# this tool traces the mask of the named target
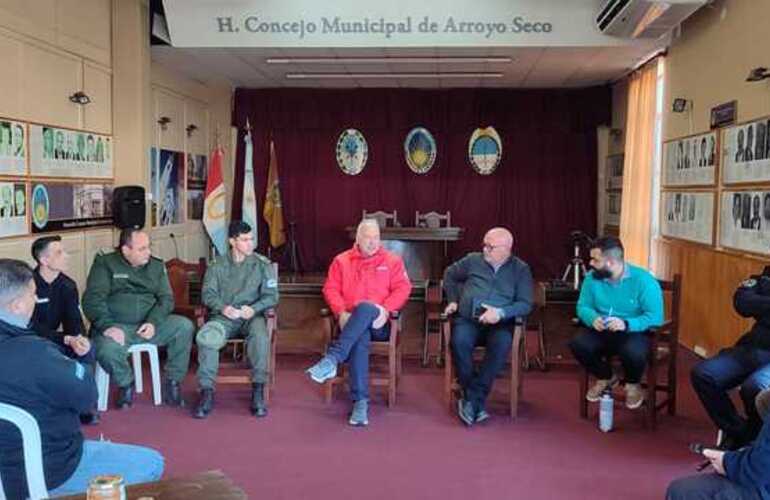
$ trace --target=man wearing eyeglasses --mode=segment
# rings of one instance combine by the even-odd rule
[[[444,277],[444,288],[448,302],[445,313],[454,316],[452,322],[451,350],[463,396],[458,400],[458,416],[465,425],[470,426],[488,419],[489,415],[485,408],[485,403],[497,374],[503,368],[510,353],[512,342],[512,331],[516,318],[528,315],[533,307],[533,281],[529,266],[519,258],[512,255],[513,236],[507,229],[498,227],[487,231],[483,241],[483,252],[470,253],[447,268]],[[477,373],[473,369],[473,350],[478,345],[486,345],[485,357]]]
[[[198,369],[197,374],[201,395],[198,405],[193,414],[195,418],[205,418],[212,412],[214,401],[214,389],[219,363],[219,352],[231,337],[245,336],[246,353],[251,367],[252,390],[251,413],[257,417],[267,416],[267,408],[263,395],[264,386],[269,380],[268,366],[270,350],[270,338],[264,312],[278,304],[277,278],[273,273],[271,261],[255,252],[251,226],[244,221],[232,221],[228,229],[230,253],[220,257],[206,272],[202,289],[202,301],[209,309],[211,316],[196,335],[198,351]]]

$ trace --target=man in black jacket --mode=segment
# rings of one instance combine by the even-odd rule
[[[64,355],[61,347],[35,334],[27,328],[35,306],[35,285],[32,269],[23,262],[11,259],[0,259],[0,402],[16,406],[29,412],[37,421],[41,435],[45,481],[51,496],[84,492],[92,476],[103,474],[122,474],[127,483],[151,481],[159,478],[163,470],[163,456],[148,448],[97,441],[84,441],[78,416],[96,405],[97,393],[93,375],[83,364]],[[27,492],[22,444],[19,431],[11,424],[2,420],[0,427],[0,472],[6,496],[11,499],[26,498]]]
[[[511,350],[513,329],[516,318],[530,314],[533,303],[533,285],[531,272],[528,265],[512,254],[513,236],[506,228],[493,228],[486,233],[483,242],[483,253],[471,253],[448,267],[444,276],[444,287],[448,303],[444,313],[448,315],[457,313],[452,322],[451,348],[459,382],[463,390],[463,397],[458,400],[458,416],[468,427],[487,419],[489,415],[485,409],[485,402],[497,374],[503,368]],[[473,370],[473,349],[480,344],[486,346],[485,358],[477,374]]]
[[[762,424],[754,403],[756,397],[759,392],[770,387],[770,269],[766,268],[762,276],[753,276],[741,283],[734,295],[734,308],[741,316],[754,318],[756,322],[748,333],[742,336],[734,347],[722,350],[717,356],[701,362],[693,368],[691,375],[692,384],[709,415],[719,429],[724,432],[724,440],[720,445],[727,449],[737,449],[753,441],[758,434]],[[729,396],[729,391],[740,385],[740,394],[745,410],[746,418],[739,415]]]

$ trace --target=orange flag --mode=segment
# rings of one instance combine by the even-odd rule
[[[263,216],[269,228],[269,237],[270,245],[274,248],[279,247],[286,243],[286,238],[279,183],[277,160],[273,141],[271,139],[270,144],[270,155],[268,173],[268,177],[265,200],[263,210]]]

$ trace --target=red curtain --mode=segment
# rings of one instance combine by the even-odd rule
[[[287,225],[294,222],[303,271],[324,271],[335,254],[351,246],[344,228],[358,223],[362,210],[397,210],[402,226],[414,225],[414,211],[451,211],[453,225],[465,228],[464,238],[451,246],[452,259],[480,249],[484,231],[499,224],[512,230],[515,241],[514,252],[530,264],[537,277],[557,277],[570,258],[569,231],[577,229],[596,234],[596,126],[610,122],[611,95],[608,86],[584,89],[528,90],[467,89],[441,90],[386,89],[236,89],[233,118],[242,139],[247,117],[253,129],[255,186],[260,208],[264,201],[271,133],[275,142],[282,198]],[[502,140],[502,161],[494,174],[482,177],[471,168],[468,159],[468,142],[475,127],[494,126]],[[405,163],[403,144],[406,135],[415,126],[427,127],[437,142],[437,158],[433,169],[425,175],[414,174]],[[365,170],[357,176],[346,176],[336,165],[335,144],[345,128],[358,128],[368,141],[369,155]],[[243,171],[243,141],[238,142],[232,217],[240,217]],[[267,229],[261,220],[259,249],[266,249]]]

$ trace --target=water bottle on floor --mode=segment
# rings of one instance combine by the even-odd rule
[[[603,432],[608,432],[612,430],[613,424],[613,417],[614,401],[609,388],[602,395],[600,400],[599,417],[599,429]]]

